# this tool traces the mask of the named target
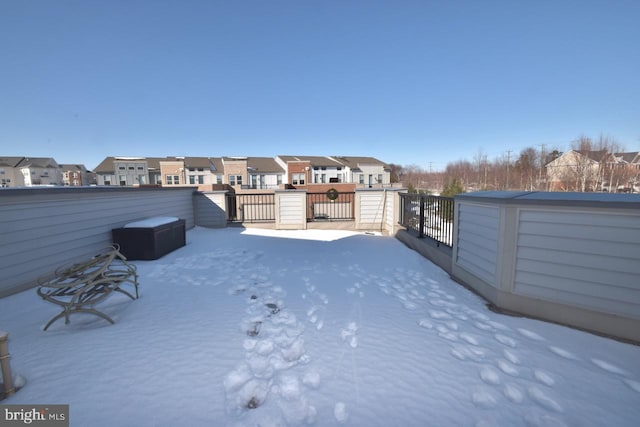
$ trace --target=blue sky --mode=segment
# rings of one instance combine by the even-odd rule
[[[640,0],[524,1],[272,1],[0,0],[0,155],[53,156],[59,163],[82,163],[93,169],[105,156],[273,156],[280,154],[373,156],[387,162],[441,169],[450,161],[473,158],[480,150],[491,159],[529,146],[566,147],[581,135],[613,137],[630,151],[640,149]]]

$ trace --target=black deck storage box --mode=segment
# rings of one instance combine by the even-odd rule
[[[157,217],[131,223],[122,228],[112,229],[112,237],[114,243],[120,245],[120,252],[129,260],[155,260],[176,249],[186,245],[185,220],[176,218],[166,217]]]

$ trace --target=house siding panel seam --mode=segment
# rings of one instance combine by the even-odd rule
[[[514,292],[524,295],[580,306],[608,313],[640,318],[640,214],[589,213],[564,211],[548,212],[522,209],[519,215],[517,252],[515,269]]]
[[[480,278],[492,286],[496,286],[496,272],[498,245],[499,208],[463,203],[459,204],[459,225],[457,239],[458,250],[455,262],[461,267]],[[471,250],[462,250],[462,248],[471,248]]]

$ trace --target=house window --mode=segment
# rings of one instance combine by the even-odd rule
[[[364,184],[364,174],[359,174],[359,182],[360,184]]]
[[[242,185],[242,175],[229,175],[229,184],[233,186],[238,185]]]
[[[126,175],[119,175],[119,182],[120,186],[125,186],[127,185],[126,180]]]
[[[223,176],[219,174],[217,175],[216,176],[216,184],[222,184],[222,180]]]
[[[143,185],[147,184],[147,182],[146,175],[138,175],[138,180],[139,184]]]
[[[305,185],[305,174],[293,174],[292,177],[292,184],[295,185]]]
[[[145,168],[141,166],[138,166],[137,168],[138,170],[142,170]]]
[[[135,169],[134,166],[129,166],[128,169],[130,170],[134,170]]]
[[[195,175],[189,175],[189,184],[194,185],[195,183],[195,177],[196,179]]]
[[[125,170],[125,167],[123,166],[119,166],[119,170]]]
[[[197,183],[200,184],[204,184],[204,176],[202,175],[198,175],[197,178]]]
[[[281,174],[278,174],[277,177],[277,185],[281,185],[282,183],[282,178],[283,178]]]
[[[316,183],[319,183],[319,174],[315,173],[314,176],[314,181],[312,182]]]
[[[326,183],[326,174],[324,173],[322,174],[321,175],[321,183]]]
[[[178,185],[179,183],[179,175],[166,175],[166,184],[169,185]]]
[[[377,179],[378,183],[382,183],[383,181],[382,174],[378,174],[378,175]]]

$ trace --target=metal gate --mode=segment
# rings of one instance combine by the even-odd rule
[[[275,222],[275,194],[248,194],[227,194],[227,221],[232,222]]]
[[[355,220],[355,192],[339,192],[335,190],[330,190],[324,193],[307,193],[307,221],[316,221]]]

